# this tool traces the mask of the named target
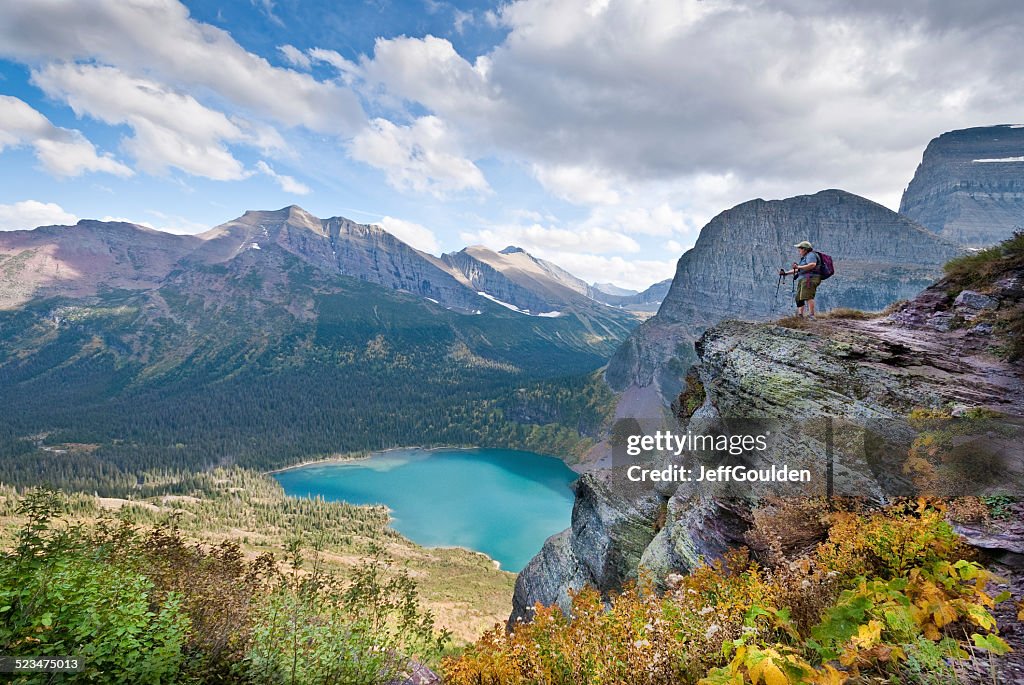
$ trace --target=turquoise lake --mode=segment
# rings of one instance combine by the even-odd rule
[[[384,504],[392,510],[392,526],[406,537],[423,546],[459,546],[485,553],[500,563],[502,569],[518,573],[540,549],[545,539],[569,526],[573,501],[570,485],[578,476],[558,458],[520,451],[488,449],[391,450],[354,462],[314,464],[273,474],[290,497],[315,497],[358,504]]]

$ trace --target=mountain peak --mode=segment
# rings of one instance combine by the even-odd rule
[[[947,239],[972,247],[984,247],[1009,237],[1024,224],[1024,125],[998,125],[957,130],[944,133],[931,141],[923,153],[921,162],[901,199],[900,212]]]
[[[287,220],[297,218],[307,221],[311,219],[319,223],[319,219],[300,206],[292,204],[277,210],[249,210],[245,211],[242,218],[248,217],[262,219],[272,219]]]
[[[523,253],[527,252],[522,248],[517,246],[512,246],[510,245],[501,250],[500,249],[500,254],[508,254]]]

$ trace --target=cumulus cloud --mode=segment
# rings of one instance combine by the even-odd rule
[[[437,237],[434,232],[420,224],[388,216],[384,216],[378,223],[382,228],[404,242],[419,250],[435,255],[440,254],[441,250]]]
[[[114,67],[63,63],[48,65],[33,72],[32,81],[49,95],[66,101],[77,114],[90,116],[110,124],[127,124],[134,133],[123,141],[123,148],[136,159],[138,167],[148,172],[159,173],[171,166],[192,174],[218,180],[237,180],[247,176],[244,166],[228,149],[227,143],[267,143],[257,133],[246,131],[224,114],[204,106],[190,95],[171,91],[158,83],[129,75]]]
[[[290,176],[277,173],[263,160],[258,160],[255,166],[259,172],[272,178],[281,188],[284,192],[300,195],[307,195],[312,191],[309,187]]]
[[[78,219],[75,215],[66,211],[56,203],[45,203],[34,200],[25,200],[9,204],[0,204],[0,230],[26,230],[47,225],[69,225],[77,223]]]
[[[537,251],[537,255],[555,263],[588,282],[610,282],[621,287],[642,291],[652,284],[671,278],[674,274],[678,257],[662,260],[627,259],[621,256],[608,256],[549,250]]]
[[[226,31],[190,18],[188,9],[176,0],[161,0],[68,2],[64,0],[40,0],[29,3],[6,3],[0,29],[0,55],[32,63],[58,61],[95,61],[188,92],[208,91],[239,109],[287,126],[301,126],[320,133],[350,135],[364,124],[365,118],[355,93],[333,82],[316,80],[309,74],[272,66],[267,60],[244,49]]]
[[[491,225],[462,233],[459,238],[467,244],[481,244],[497,251],[508,245],[517,245],[538,257],[551,261],[588,282],[612,282],[620,286],[642,290],[655,282],[672,277],[680,253],[668,252],[663,260],[638,258],[641,247],[633,238],[619,231],[596,226],[592,216],[580,221],[564,225],[518,224]],[[526,216],[533,214],[527,210],[516,214]]]
[[[350,151],[353,157],[385,172],[388,183],[396,189],[430,193],[438,197],[461,191],[488,192],[489,187],[480,169],[470,160],[461,155],[456,139],[440,119],[432,115],[416,119],[411,125],[397,125],[386,119],[380,118],[373,120],[369,128],[356,136],[352,141]]]
[[[743,3],[726,0],[607,0],[519,0],[503,6],[493,17],[509,34],[491,53],[470,61],[459,55],[448,41],[434,37],[378,40],[373,55],[361,65],[368,79],[395,98],[415,102],[446,122],[479,155],[494,150],[540,168],[584,169],[600,178],[623,178],[618,195],[655,183],[704,176],[735,179],[727,200],[733,205],[768,187],[783,196],[840,186],[894,206],[927,141],[944,130],[1015,120],[1024,103],[1024,73],[1016,67],[1024,57],[1024,42],[1019,40],[1024,5],[1007,0],[988,0],[954,8],[948,3],[902,3],[789,0],[778,3]],[[569,192],[554,179],[551,192],[586,203],[607,201],[607,195]],[[685,197],[700,199],[695,188]]]
[[[94,145],[78,131],[55,126],[42,114],[21,100],[11,96],[0,95],[0,152],[5,147],[32,146],[37,159],[50,174],[62,177],[77,176],[85,172],[104,172],[124,177],[132,175],[132,170],[108,154],[98,154]]]

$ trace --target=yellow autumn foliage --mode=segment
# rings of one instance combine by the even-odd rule
[[[840,511],[829,514],[825,539],[811,553],[768,566],[758,565],[741,549],[702,566],[660,591],[643,581],[607,598],[589,587],[572,595],[571,620],[556,607],[536,606],[532,621],[518,623],[508,630],[499,625],[459,656],[444,661],[445,682],[454,685],[686,685],[788,685],[796,683],[838,685],[871,672],[882,677],[898,673],[921,640],[938,645],[947,657],[964,657],[963,640],[997,653],[1004,648],[990,610],[1008,594],[991,595],[988,588],[1001,580],[970,559],[966,549],[944,518],[942,505],[920,499],[873,512]]]

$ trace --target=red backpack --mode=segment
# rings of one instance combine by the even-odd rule
[[[827,279],[834,275],[835,271],[832,257],[826,254],[820,252],[816,252],[818,265],[816,270],[822,281]]]

